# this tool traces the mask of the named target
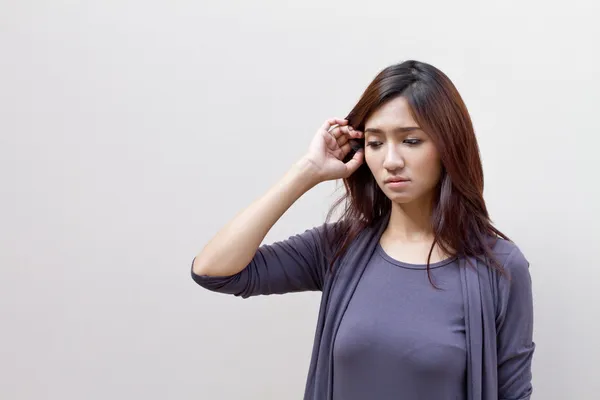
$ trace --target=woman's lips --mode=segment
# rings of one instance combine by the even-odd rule
[[[409,185],[410,181],[408,180],[390,180],[386,182],[386,185],[391,188],[403,188]]]

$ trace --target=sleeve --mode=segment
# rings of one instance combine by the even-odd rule
[[[220,293],[229,294],[244,298],[259,295],[281,294],[305,291],[322,291],[325,272],[327,267],[326,254],[327,245],[325,238],[327,223],[290,237],[288,239],[268,244],[261,245],[250,262],[243,270],[232,276],[216,276],[198,275],[191,271],[193,280],[199,285],[209,290]]]
[[[529,400],[533,389],[531,382],[532,376],[531,367],[535,344],[533,340],[533,311],[532,282],[529,270],[529,263],[519,249],[515,247],[506,260],[505,267],[511,278],[510,281],[502,276],[499,286],[499,302],[500,306],[496,323],[497,333],[498,387],[498,400]]]

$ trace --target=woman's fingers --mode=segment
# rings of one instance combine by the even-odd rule
[[[321,177],[325,180],[340,179],[338,178],[351,175],[347,172],[357,169],[362,160],[364,150],[360,150],[348,163],[344,163],[344,161],[353,148],[360,147],[360,141],[364,136],[362,132],[356,130],[349,125],[349,121],[345,119],[332,118],[325,121],[318,130],[310,145],[306,158],[314,163],[320,170]],[[359,145],[354,143],[359,141]]]
[[[332,126],[336,124],[341,126],[349,124],[347,123],[349,122],[345,119],[333,118],[326,120],[321,127],[321,128],[324,132],[328,132]]]
[[[343,126],[345,127],[336,127],[331,130],[326,136],[326,140],[327,146],[334,154],[337,158],[342,159],[345,157],[352,148],[352,143],[351,145],[350,140],[354,140],[362,138],[362,132],[354,130],[350,127]]]
[[[348,121],[336,118],[331,118],[324,123],[321,128],[324,135],[325,143],[332,155],[340,160],[344,159],[348,153],[352,150],[352,146],[350,142],[351,139],[360,139],[364,135],[359,131],[348,125]]]
[[[346,140],[353,138],[358,138],[362,137],[362,132],[356,130],[350,126],[337,126],[329,130],[329,134],[339,141],[340,138]]]
[[[345,163],[347,174],[346,172],[346,177],[348,177],[354,173],[360,166],[364,161],[364,149],[361,149],[355,153],[352,159]]]
[[[339,147],[338,140],[329,132],[325,132],[324,134],[324,138],[327,148],[332,151],[339,149]]]
[[[351,150],[351,146],[349,142],[347,141],[345,144],[340,147],[341,153],[341,157],[338,158],[343,159]]]

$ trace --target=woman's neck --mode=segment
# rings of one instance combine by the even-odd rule
[[[392,208],[389,222],[385,232],[386,236],[407,242],[420,242],[433,240],[434,234],[431,219],[432,207],[430,202],[413,202],[404,204],[392,203]]]

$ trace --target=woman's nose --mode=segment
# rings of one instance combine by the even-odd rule
[[[404,159],[402,155],[399,151],[392,146],[390,146],[385,156],[383,167],[388,170],[394,170],[399,169],[404,167]]]

